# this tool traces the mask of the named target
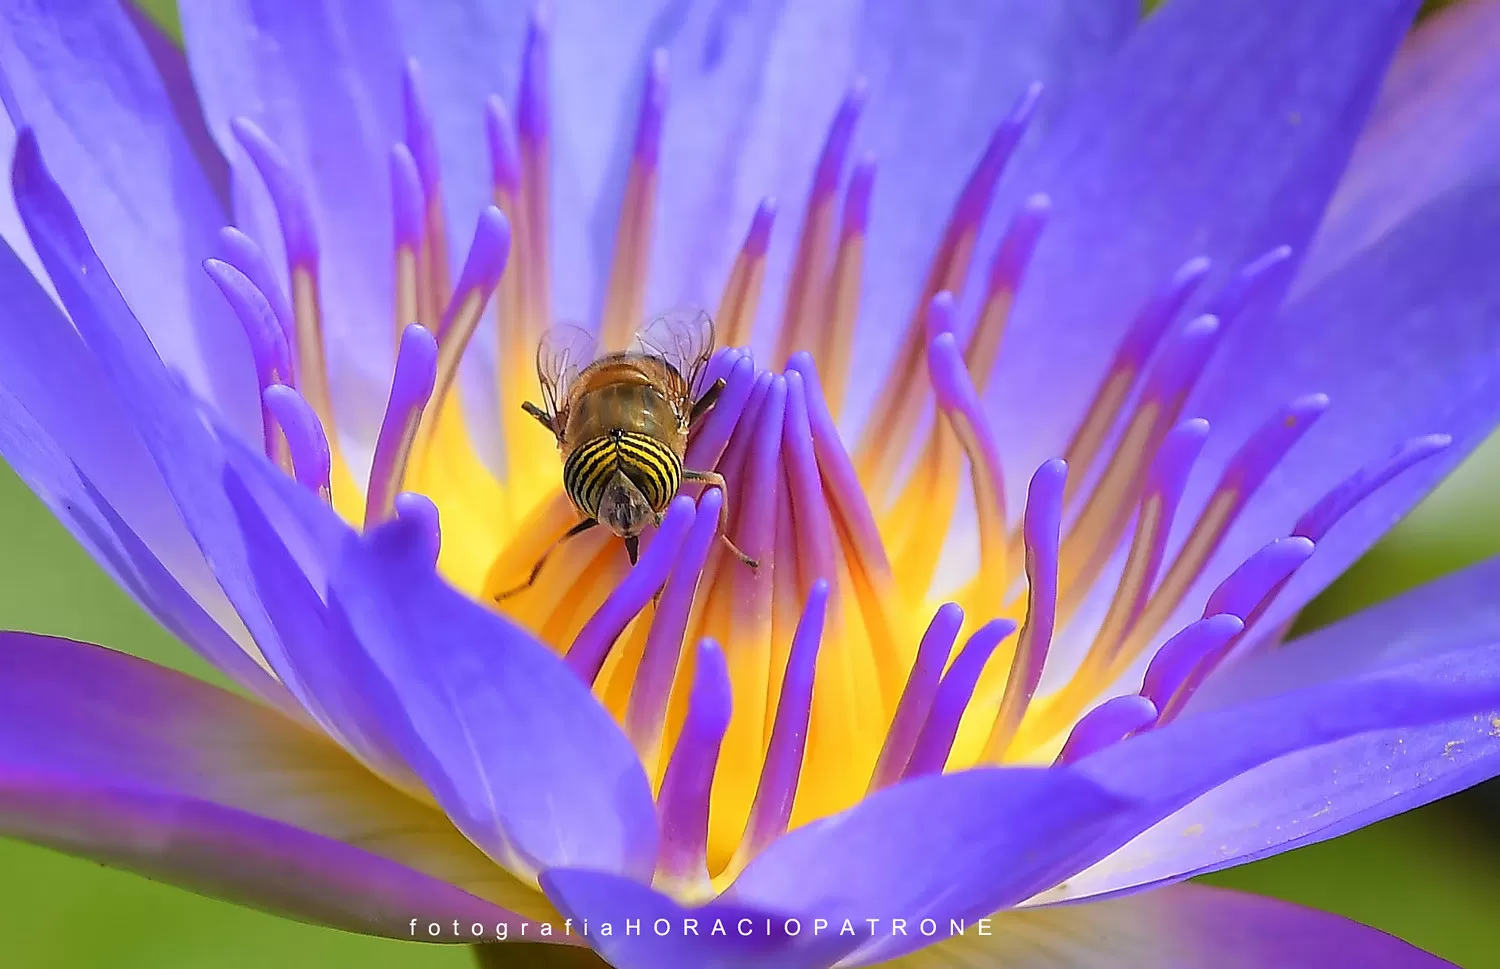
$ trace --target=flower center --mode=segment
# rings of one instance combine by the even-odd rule
[[[1245,266],[1190,320],[1180,318],[1209,272],[1206,260],[1187,261],[1134,319],[1062,457],[1035,469],[1020,513],[1007,509],[1001,453],[982,399],[1000,355],[1007,316],[1049,214],[1048,199],[1036,195],[1018,207],[984,273],[975,273],[976,241],[1002,171],[1026,127],[1040,90],[1030,89],[995,132],[955,205],[884,388],[851,452],[838,431],[849,383],[875,163],[862,159],[844,179],[864,91],[856,84],[834,115],[807,202],[768,371],[743,351],[759,313],[775,206],[768,200],[755,213],[714,315],[724,348],[709,366],[725,389],[688,444],[684,467],[723,475],[725,490],[688,486],[646,536],[633,569],[619,540],[597,528],[559,545],[528,589],[504,601],[503,612],[557,650],[619,720],[656,785],[664,840],[657,880],[685,899],[707,895],[786,829],[849,807],[868,793],[917,775],[997,763],[1071,761],[1175,718],[1201,682],[1235,651],[1277,635],[1256,622],[1333,522],[1386,480],[1447,444],[1428,437],[1355,474],[1220,583],[1199,610],[1189,597],[1238,513],[1329,403],[1319,394],[1291,401],[1239,446],[1197,518],[1185,521],[1178,506],[1210,427],[1182,413],[1221,333],[1289,262],[1283,247]],[[495,606],[578,521],[551,438],[520,407],[538,394],[534,348],[550,322],[547,30],[534,21],[526,42],[515,123],[499,98],[486,107],[495,206],[482,214],[458,279],[450,283],[436,145],[416,66],[406,76],[406,138],[391,151],[397,364],[362,495],[342,451],[319,325],[318,242],[302,191],[274,145],[245,121],[234,128],[264,180],[282,221],[291,298],[253,242],[226,229],[224,259],[208,266],[248,331],[264,393],[266,453],[351,520],[366,526],[431,508],[401,493],[424,492],[441,511],[439,566],[453,583]],[[664,54],[650,62],[598,334],[605,349],[621,348],[642,319],[668,76]],[[506,466],[497,478],[474,452],[456,384],[460,361],[492,299],[500,347],[496,374]],[[973,501],[977,562],[956,585],[952,531],[966,497]],[[751,571],[715,540],[724,502],[731,539],[760,565]],[[974,320],[960,320],[953,297],[972,287],[980,298]]]

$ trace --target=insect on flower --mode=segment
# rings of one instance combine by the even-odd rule
[[[628,349],[598,356],[594,334],[569,324],[556,324],[542,337],[535,364],[545,406],[526,401],[521,407],[555,435],[563,462],[562,475],[567,494],[584,519],[568,530],[534,565],[525,583],[494,597],[499,602],[533,585],[553,548],[601,523],[623,541],[632,566],[638,560],[639,536],[648,524],[660,526],[666,508],[684,482],[700,482],[726,493],[719,514],[721,540],[747,567],[757,568],[759,563],[736,546],[725,531],[728,519],[727,485],[721,473],[686,469],[683,462],[690,432],[709,412],[725,386],[723,377],[712,382],[700,395],[696,392],[715,347],[715,329],[711,316],[700,310],[677,310],[652,319],[634,336]]]

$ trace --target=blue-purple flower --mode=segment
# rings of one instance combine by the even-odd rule
[[[736,4],[423,2],[183,4],[186,58],[129,7],[15,0],[0,8],[0,89],[13,130],[12,194],[0,214],[0,453],[137,602],[242,688],[238,696],[102,647],[13,632],[0,641],[0,831],[308,921],[396,938],[467,943],[544,941],[634,967],[1393,965],[1441,964],[1396,939],[1320,912],[1186,883],[1188,877],[1337,835],[1500,773],[1500,647],[1491,562],[1289,643],[1292,617],[1492,429],[1499,414],[1500,6],[1470,0],[1407,36],[1415,1],[1175,0],[1141,22],[1135,0]],[[708,308],[723,346],[709,370],[725,387],[685,455],[728,485],[676,497],[633,566],[602,528],[559,546],[532,588],[498,602],[576,520],[551,439],[519,407],[537,396],[534,347],[553,322],[580,322],[617,347],[652,313],[676,304]],[[729,536],[760,564],[749,570],[715,541],[726,502]]]

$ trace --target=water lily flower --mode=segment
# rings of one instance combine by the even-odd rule
[[[10,121],[11,192],[0,216],[0,454],[138,603],[236,684],[226,691],[104,647],[18,632],[0,634],[0,832],[309,922],[412,941],[474,944],[481,963],[510,964],[517,942],[616,967],[1443,965],[1399,940],[1325,913],[1187,882],[1190,877],[1340,834],[1500,774],[1500,632],[1491,562],[1289,642],[1295,614],[1453,467],[1500,418],[1500,184],[1495,119],[1497,5],[1465,2],[1423,27],[1399,56],[1415,0],[1173,0],[1142,21],[1135,0],[840,4],[560,4],[236,1],[182,6],[184,54],[125,6],[19,2],[0,9],[0,88]],[[554,322],[582,323],[609,349],[670,305],[708,309],[723,347],[708,369],[724,386],[683,458],[727,486],[683,489],[632,561],[602,528],[559,545],[527,589],[503,598],[580,517],[563,491],[555,440],[520,408],[538,396],[534,348]],[[750,569],[716,540],[727,504],[727,535],[759,564]]]

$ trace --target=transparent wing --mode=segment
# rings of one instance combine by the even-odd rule
[[[634,337],[632,349],[662,359],[674,367],[684,380],[690,395],[697,395],[701,376],[713,352],[715,343],[715,326],[708,313],[700,309],[677,309],[656,317],[642,327]]]
[[[595,358],[597,345],[595,336],[582,328],[569,324],[558,323],[549,328],[539,343],[536,361],[537,373],[545,406],[549,415],[556,416],[567,399],[568,389],[578,376]]]

